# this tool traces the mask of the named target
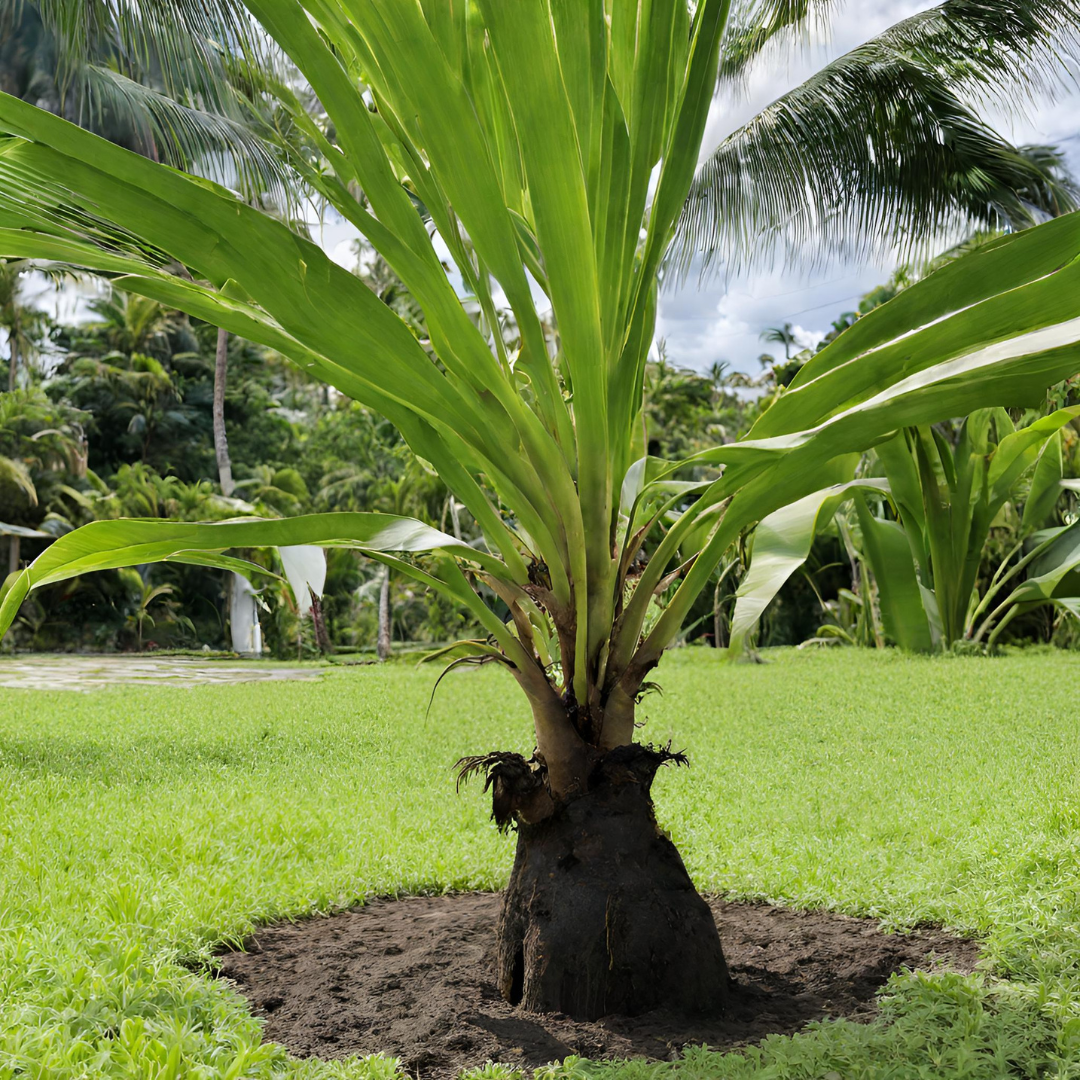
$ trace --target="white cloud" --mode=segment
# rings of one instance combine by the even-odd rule
[[[809,330],[797,324],[793,326],[792,332],[797,344],[798,348],[805,349],[815,350],[821,343],[827,335],[828,331],[824,330]]]
[[[763,344],[759,335],[768,328],[792,323],[801,344],[813,348],[831,328],[832,321],[856,307],[860,295],[888,278],[891,267],[871,264],[848,265],[836,263],[809,274],[778,270],[708,284],[700,289],[694,279],[683,288],[661,294],[656,337],[665,337],[669,356],[674,363],[701,370],[722,359],[736,369],[748,372],[759,370],[758,358],[764,351],[782,355],[778,346]]]

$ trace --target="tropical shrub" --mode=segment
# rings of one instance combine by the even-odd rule
[[[740,590],[733,621],[732,646],[738,652],[762,611],[808,556],[815,535],[847,500],[855,503],[860,556],[876,584],[876,602],[888,638],[905,648],[924,652],[949,648],[961,639],[981,640],[993,623],[1017,603],[1068,601],[1080,551],[1070,542],[1075,530],[1054,529],[1041,533],[1062,493],[1062,429],[1080,415],[1080,405],[1058,410],[1017,431],[1005,409],[977,410],[960,423],[953,443],[941,425],[905,429],[880,442],[873,452],[885,478],[846,481],[816,492],[764,518],[757,528],[753,558]],[[979,574],[990,530],[1012,514],[1016,541],[980,599]],[[1001,589],[1032,563],[1037,572],[1029,585],[1001,596]],[[885,495],[894,510],[892,517],[872,511],[870,495]],[[1007,563],[1037,536],[1033,549],[1011,568]],[[1045,577],[1042,589],[1036,588],[1035,577]]]

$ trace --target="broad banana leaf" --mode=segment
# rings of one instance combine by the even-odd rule
[[[250,576],[250,571],[262,569],[223,553],[230,548],[275,547],[288,549],[298,545],[351,546],[379,559],[389,552],[452,552],[483,566],[490,557],[415,519],[372,513],[338,513],[279,519],[244,519],[228,522],[196,523],[143,520],[101,521],[82,527],[58,539],[26,569],[9,577],[0,593],[0,637],[8,630],[24,598],[34,589],[93,571],[169,560],[224,568]],[[296,575],[297,601],[301,602],[304,573]],[[289,572],[289,556],[283,559]]]
[[[876,392],[882,373],[890,372],[890,379],[928,369],[946,359],[1036,330],[1064,325],[1078,317],[1074,301],[1059,275],[1075,280],[1080,271],[1076,258],[1080,215],[1069,214],[1031,230],[1007,236],[972,255],[949,264],[873,312],[874,320],[861,319],[801,368],[788,390],[759,420],[750,434],[759,438],[797,430],[818,423]],[[1033,294],[1045,294],[1051,306],[1040,313],[1030,303]],[[986,405],[975,405],[951,414],[958,417]],[[1036,397],[1028,396],[1028,404],[1039,404]]]
[[[286,545],[277,549],[289,585],[301,616],[306,616],[311,610],[311,595],[321,598],[325,585],[327,569],[326,556],[322,549],[313,545]]]
[[[1068,598],[1054,598],[1050,602],[1055,608],[1070,615],[1074,618],[1080,621],[1080,597],[1072,597]]]
[[[1045,524],[1062,494],[1063,463],[1061,434],[1058,430],[1046,443],[1039,455],[1025,503],[1020,527],[1026,532],[1033,531]]]
[[[887,636],[900,647],[915,652],[931,652],[935,644],[934,621],[927,609],[927,602],[935,599],[932,593],[928,596],[918,579],[908,538],[904,528],[899,522],[886,520],[872,515],[864,499],[856,499],[856,508],[863,541],[863,553],[877,587],[878,605]],[[936,603],[932,603],[932,612],[936,618]]]
[[[50,540],[54,538],[52,534],[43,531],[21,526],[0,522],[0,536],[12,536],[23,538],[38,539],[38,538]]]
[[[1080,416],[1080,405],[1058,410],[1037,420],[1027,427],[1008,435],[1001,441],[993,455],[988,479],[995,503],[1001,504],[1011,496],[1014,483],[1040,458],[1050,440],[1056,436],[1064,426]]]
[[[747,572],[736,593],[736,604],[732,618],[729,655],[735,656],[742,652],[747,635],[756,627],[764,611],[786,582],[807,561],[817,532],[829,523],[841,505],[860,491],[870,490],[888,495],[888,483],[883,480],[857,480],[833,485],[804,497],[763,518],[755,528],[751,561]]]
[[[1080,592],[1061,591],[1063,586],[1075,587],[1078,583],[1070,578],[1080,566],[1080,521],[1068,526],[1041,534],[1042,538],[1054,537],[1052,543],[1031,565],[1026,580],[1010,593],[998,610],[1022,603],[1076,597]],[[1040,534],[1036,534],[1034,540],[1040,540]]]

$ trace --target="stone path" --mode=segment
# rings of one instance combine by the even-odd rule
[[[319,677],[321,669],[257,665],[240,662],[210,661],[184,657],[118,656],[50,656],[0,657],[0,688],[51,690],[92,691],[118,685],[192,685],[291,680],[313,680]]]

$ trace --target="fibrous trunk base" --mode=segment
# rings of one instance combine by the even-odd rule
[[[625,747],[609,755],[587,794],[560,806],[552,816],[535,824],[520,824],[516,858],[498,927],[498,974],[500,991],[507,1000],[535,1012],[557,1012],[589,1020],[612,1014],[636,1015],[659,1008],[688,1015],[717,1014],[724,1009],[730,982],[715,922],[709,908],[695,890],[676,847],[656,823],[648,787],[656,765],[635,771],[633,762],[618,761],[622,751],[648,753],[643,747]]]

